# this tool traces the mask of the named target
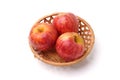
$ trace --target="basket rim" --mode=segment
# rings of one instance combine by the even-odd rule
[[[46,63],[57,66],[66,66],[78,63],[79,62],[80,62],[86,58],[92,49],[95,42],[95,37],[94,32],[90,25],[82,18],[78,16],[77,16],[79,20],[85,23],[88,28],[89,26],[89,29],[91,33],[92,37],[91,35],[91,41],[90,46],[84,55],[77,59],[73,61],[60,63],[55,62],[51,61],[45,59],[34,50],[30,44],[29,42],[29,45],[30,46],[32,53],[33,51],[34,56],[40,60]],[[39,23],[41,23],[39,22],[45,18],[56,15],[61,14],[66,12],[58,12],[56,13],[52,13],[54,14],[47,15],[39,19],[33,26]]]

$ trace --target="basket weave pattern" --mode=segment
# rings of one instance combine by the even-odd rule
[[[83,19],[78,16],[77,16],[79,23],[78,34],[81,35],[84,40],[85,44],[85,50],[84,55],[80,58],[76,60],[70,62],[66,62],[58,56],[57,52],[54,50],[43,52],[38,52],[40,53],[36,52],[30,45],[32,52],[33,50],[34,56],[43,61],[50,64],[60,66],[69,65],[79,62],[85,58],[86,56],[87,58],[87,56],[90,52],[93,46],[94,42],[94,34],[92,29],[88,23]],[[38,20],[35,24],[40,23],[50,23],[51,24],[53,20],[53,18],[57,16],[57,15],[61,13],[55,13],[50,15],[49,15],[42,18]]]

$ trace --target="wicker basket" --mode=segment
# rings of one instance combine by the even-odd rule
[[[39,53],[34,50],[31,46],[30,44],[30,47],[31,49],[34,55],[34,56],[40,60],[41,60],[46,63],[53,65],[60,66],[65,66],[74,64],[81,61],[87,57],[87,56],[90,52],[93,47],[95,36],[94,38],[94,33],[92,29],[88,23],[83,19],[78,16],[77,16],[79,21],[79,25],[78,34],[82,36],[84,40],[85,44],[85,51],[83,56],[78,59],[75,60],[70,62],[66,62],[58,56],[57,52],[56,51],[56,50],[47,51],[45,52],[39,52]],[[62,14],[60,13],[55,13],[50,15],[49,15],[39,19],[35,24],[40,23],[52,23],[54,17],[58,15],[58,14]]]

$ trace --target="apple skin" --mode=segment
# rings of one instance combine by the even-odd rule
[[[59,56],[67,62],[72,61],[80,57],[84,54],[85,47],[84,46],[84,40],[83,39],[78,33],[74,32],[67,32],[65,33],[64,33],[58,37],[57,41],[56,42],[56,50]]]
[[[29,39],[30,45],[35,49],[33,50],[40,51],[44,51],[49,50],[54,47],[55,47],[56,39],[58,38],[58,34],[56,29],[54,28],[52,24],[43,23],[39,23],[34,26],[32,28],[29,35]]]
[[[76,16],[72,13],[63,13],[61,14],[60,14],[53,19],[53,24],[56,28],[59,34],[61,34],[67,32],[77,32],[78,30],[78,20]]]

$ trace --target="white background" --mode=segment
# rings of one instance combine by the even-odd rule
[[[0,0],[0,80],[53,80],[101,80],[105,79],[106,80],[120,80],[120,35],[120,4],[119,0]],[[71,12],[85,19],[92,27],[94,31],[95,35],[95,44],[93,50],[92,50],[90,55],[82,62],[72,66],[64,67],[58,67],[49,65],[35,59],[29,47],[28,42],[28,38],[29,32],[32,26],[39,18],[49,14],[54,13],[55,12]]]

